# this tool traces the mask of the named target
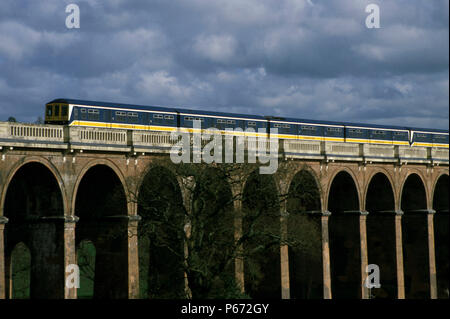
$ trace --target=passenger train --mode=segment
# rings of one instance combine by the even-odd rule
[[[449,148],[449,130],[412,128],[408,127],[348,123],[267,116],[226,113],[163,107],[133,105],[68,99],[56,99],[46,104],[45,124],[62,124],[72,126],[81,126],[169,132],[178,130],[193,131],[194,127],[194,121],[200,121],[202,129],[214,127],[220,130],[241,128],[244,132],[248,128],[253,128],[257,133],[261,129],[268,135],[282,139],[322,141],[332,141],[352,143],[364,143]],[[278,129],[278,135],[272,134],[274,128]]]

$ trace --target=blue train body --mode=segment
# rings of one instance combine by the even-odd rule
[[[449,147],[449,137],[448,130],[428,129],[404,127],[310,120],[303,119],[228,113],[183,109],[111,103],[69,99],[56,99],[46,104],[46,123],[65,124],[79,126],[132,129],[157,131],[194,130],[194,121],[200,121],[202,129],[214,127],[223,131],[227,129],[235,130],[239,128],[243,130],[253,129],[260,134],[270,134],[274,137],[276,128],[278,138],[285,139],[336,141],[352,143],[364,143],[437,147]]]

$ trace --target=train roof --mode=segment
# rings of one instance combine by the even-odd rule
[[[260,120],[269,120],[283,122],[289,122],[307,124],[312,124],[338,126],[346,126],[366,128],[368,129],[372,128],[398,130],[406,130],[444,134],[448,134],[449,130],[422,128],[415,128],[399,126],[359,123],[342,122],[304,119],[286,117],[272,116],[266,116],[243,114],[220,112],[206,111],[191,109],[155,106],[148,106],[95,101],[59,98],[47,103],[63,103],[96,106],[102,106],[112,108],[122,109],[125,108],[137,110],[147,110],[167,112],[179,112],[185,114],[200,115],[220,117],[229,117]]]
[[[190,109],[178,109],[176,110],[183,114],[201,115],[219,117],[227,117],[240,118],[247,119],[252,120],[250,119],[261,120],[265,120],[267,119],[263,116],[255,115],[244,114],[232,113],[219,112],[211,111],[206,111]]]

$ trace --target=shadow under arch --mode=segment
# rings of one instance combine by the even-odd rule
[[[321,193],[317,181],[309,170],[303,169],[296,173],[290,184],[287,202],[288,219],[287,226],[288,235],[289,255],[290,299],[319,299],[323,298],[323,272],[322,255],[321,202]]]
[[[153,166],[147,171],[138,191],[138,215],[142,218],[138,226],[140,298],[176,299],[185,298],[184,257],[184,243],[185,235],[184,231],[186,212],[184,208],[181,191],[176,178],[170,170],[162,166]]]
[[[89,162],[84,166],[78,174],[78,176],[74,186],[72,196],[71,211],[76,212],[76,200],[77,200],[81,182],[85,179],[86,174],[90,171],[95,167],[103,167],[109,169],[111,174],[112,174],[117,178],[114,182],[121,185],[123,190],[125,201],[129,204],[132,200],[130,197],[130,192],[127,184],[121,170],[117,167],[115,163],[110,160],[106,159],[97,159]]]
[[[396,242],[395,219],[396,214],[394,193],[391,182],[384,173],[378,172],[372,176],[368,185],[365,201],[365,207],[368,212],[367,223],[368,264],[375,264],[379,267],[380,273],[380,288],[372,288],[370,294],[371,298],[388,298],[393,299],[397,298],[398,289],[397,284],[396,253]]]
[[[331,285],[333,298],[349,298],[354,299],[361,298],[361,258],[360,235],[360,207],[358,191],[354,178],[346,171],[344,170],[337,173],[332,180],[328,196],[328,209],[331,213],[329,220],[330,260],[331,280]]]
[[[427,198],[425,186],[421,177],[415,173],[411,173],[406,178],[402,188],[401,197],[401,210],[405,213],[402,217],[402,234],[404,265],[405,291],[405,297],[408,299],[419,299],[430,298],[430,281],[427,219],[428,215],[427,206]]]
[[[63,204],[67,202],[67,198],[66,189],[63,180],[56,167],[49,161],[46,158],[37,156],[31,156],[22,161],[16,163],[10,171],[8,176],[6,177],[1,194],[3,195],[0,199],[0,213],[4,213],[5,202],[6,200],[7,191],[13,179],[16,175],[18,171],[22,170],[23,167],[30,165],[40,165],[48,170],[56,181],[61,194]],[[63,205],[63,214],[67,216],[66,209],[66,205]]]
[[[128,298],[128,220],[127,199],[122,181],[112,168],[103,164],[98,164],[89,167],[80,178],[78,186],[75,190],[75,215],[79,217],[76,229],[76,243],[78,247],[83,240],[88,240],[92,242],[96,249],[94,284],[94,298]]]
[[[4,215],[10,220],[5,228],[5,251],[10,252],[18,243],[23,242],[28,248],[32,257],[29,285],[29,298],[64,298],[65,271],[64,266],[64,224],[59,222],[64,215],[63,194],[55,173],[44,164],[35,160],[29,161],[17,168],[11,177],[6,191],[4,205]],[[10,269],[10,257],[7,253],[6,268]]]
[[[245,184],[243,194],[243,221],[244,255],[244,272],[245,292],[253,298],[272,298],[279,299],[281,296],[280,241],[280,200],[278,197],[277,187],[271,175],[260,175],[256,169],[248,178]]]
[[[435,241],[436,263],[438,297],[438,299],[449,299],[449,216],[449,176],[446,174],[442,174],[438,179],[435,185],[433,196],[433,209],[437,212],[434,216],[434,229]]]

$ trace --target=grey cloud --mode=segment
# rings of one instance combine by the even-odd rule
[[[0,120],[12,115],[24,121],[32,121],[43,114],[43,104],[54,97],[69,97],[143,104],[162,105],[259,114],[273,114],[305,118],[448,128],[448,54],[448,0],[424,1],[398,0],[385,1],[265,0],[193,0],[187,1],[101,0],[51,0],[45,1],[3,0],[0,7]],[[76,30],[65,29],[65,6],[71,2],[79,4],[81,12],[81,28]],[[381,29],[367,29],[364,24],[366,16],[365,6],[371,2],[379,3],[381,11]]]

